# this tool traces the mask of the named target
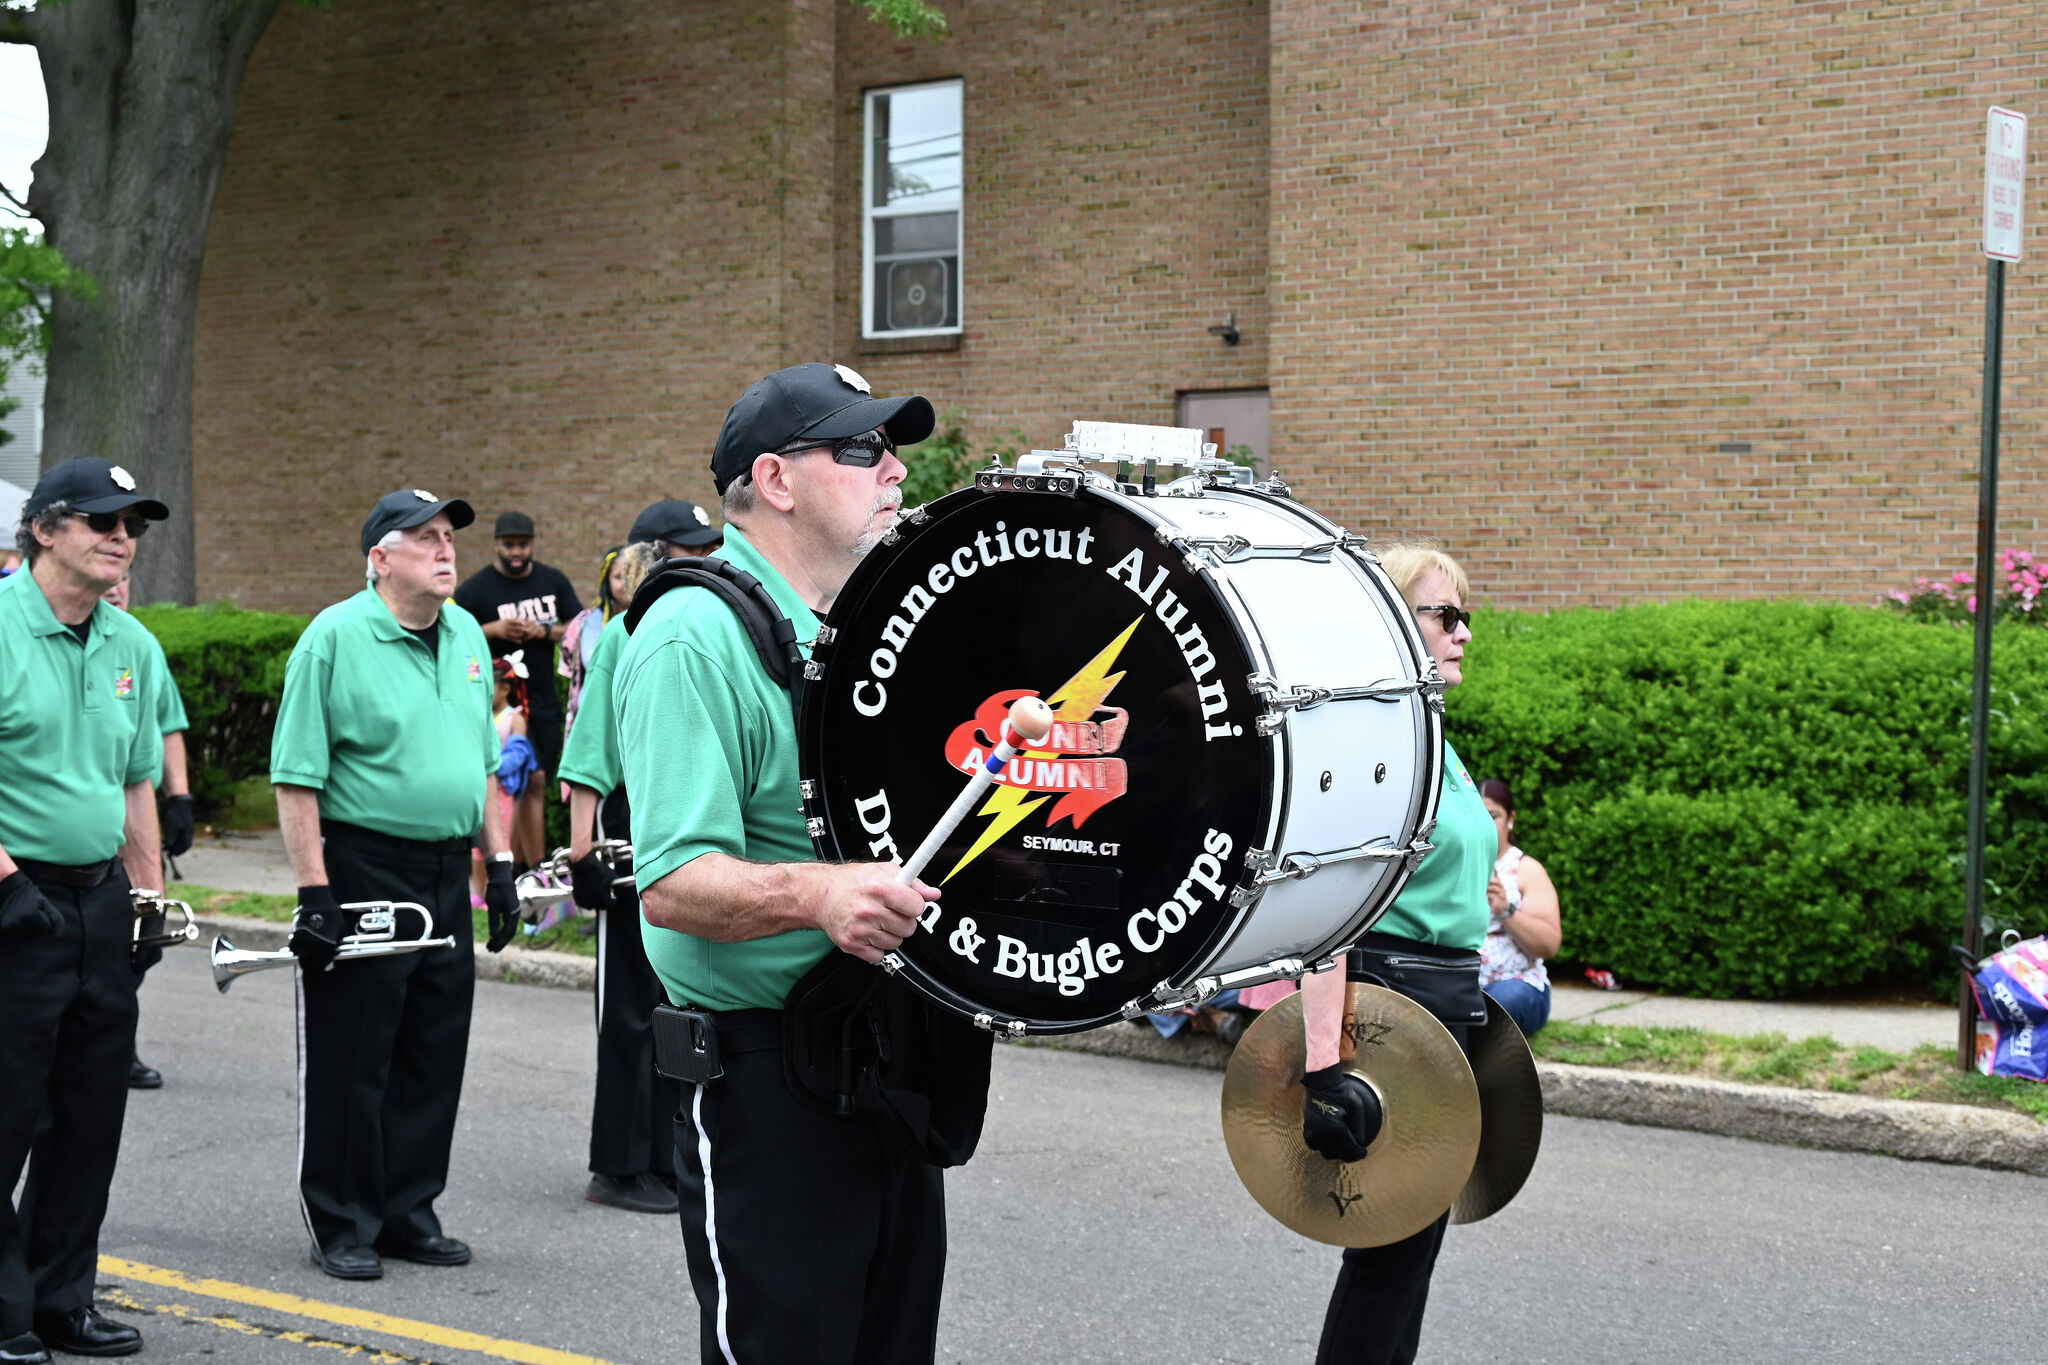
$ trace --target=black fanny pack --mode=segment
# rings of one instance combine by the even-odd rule
[[[992,1063],[992,1035],[940,1007],[881,969],[834,950],[791,990],[783,1011],[785,1077],[799,1101],[821,1112],[847,1117],[867,1115],[882,1123],[914,1159],[941,1168],[964,1164],[974,1153],[983,1127]]]
[[[1346,970],[1351,979],[1363,979],[1382,985],[1420,1004],[1445,1025],[1484,1026],[1488,1017],[1487,1001],[1479,981],[1481,959],[1476,952],[1433,945],[1370,932],[1351,949]]]

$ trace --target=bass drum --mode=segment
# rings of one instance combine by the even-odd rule
[[[1019,755],[921,874],[943,894],[888,964],[940,1003],[1006,1035],[1069,1033],[1299,972],[1351,943],[1385,910],[1429,845],[1441,769],[1441,685],[1409,609],[1362,542],[1286,498],[1283,486],[1209,486],[1187,477],[1148,497],[1091,472],[1039,478],[995,470],[971,487],[907,514],[847,582],[814,648],[800,707],[802,792],[821,858],[901,861],[919,844],[991,749],[1010,701],[1034,693],[1053,706],[1055,725],[1043,748]]]

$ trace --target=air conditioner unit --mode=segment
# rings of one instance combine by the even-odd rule
[[[893,331],[936,328],[948,325],[949,265],[947,258],[933,258],[891,262],[887,269],[888,329]]]

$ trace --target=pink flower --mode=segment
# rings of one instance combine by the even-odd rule
[[[1977,596],[1973,593],[1967,598],[1966,605],[1966,611],[1973,614],[1977,608]]]
[[[1958,586],[1969,586],[1973,581],[1973,572],[1965,570],[1958,570],[1952,576],[1953,583]]]
[[[1906,592],[1898,590],[1893,590],[1886,595],[1891,600],[1902,605],[1906,605],[1910,603],[1910,598]]]

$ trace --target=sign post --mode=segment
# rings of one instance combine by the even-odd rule
[[[1988,763],[1989,699],[1993,617],[1996,595],[1997,482],[2005,267],[2022,259],[2027,120],[2025,114],[1994,106],[1988,113],[1983,241],[1987,264],[1985,357],[1982,402],[1977,553],[1973,587],[1975,593],[1973,685],[1971,711],[1964,947],[1974,961],[1983,951],[1983,892]],[[1965,982],[1959,1000],[1959,1063],[1966,1071],[1974,1065],[1976,1013],[1974,996]]]

